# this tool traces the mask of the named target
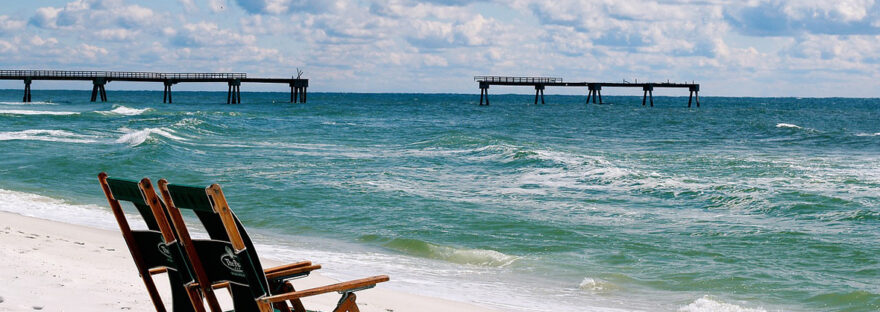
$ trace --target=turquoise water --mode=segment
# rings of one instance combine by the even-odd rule
[[[263,255],[323,262],[330,277],[351,278],[381,273],[391,275],[390,288],[470,302],[512,311],[657,311],[781,310],[790,311],[877,311],[880,304],[880,99],[703,98],[703,109],[686,109],[686,98],[659,97],[654,108],[641,107],[641,97],[604,97],[611,104],[583,106],[583,96],[547,96],[548,105],[530,105],[530,95],[492,95],[492,107],[479,107],[476,95],[372,94],[310,94],[308,104],[289,104],[287,93],[243,93],[243,105],[225,105],[225,92],[177,92],[174,105],[161,104],[161,92],[109,92],[110,103],[90,103],[88,91],[34,91],[34,104],[16,103],[22,90],[0,90],[0,128],[0,209],[4,210],[113,228],[96,176],[102,170],[115,177],[166,179],[176,183],[223,185],[232,207],[257,236]]]

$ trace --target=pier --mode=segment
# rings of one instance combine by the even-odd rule
[[[291,87],[290,103],[306,102],[307,97],[308,79],[300,79],[301,71],[296,78],[249,78],[246,73],[174,73],[140,72],[96,71],[30,70],[0,70],[0,80],[22,80],[24,84],[23,102],[31,102],[32,96],[31,85],[33,81],[44,80],[92,81],[93,85],[90,101],[95,102],[98,98],[103,102],[107,102],[106,84],[112,81],[153,82],[163,83],[165,87],[163,93],[163,103],[172,103],[172,86],[179,83],[192,82],[212,82],[227,83],[228,87],[227,98],[227,104],[241,103],[241,83],[264,83],[287,84]]]
[[[680,83],[662,82],[658,83],[614,82],[564,82],[562,78],[548,77],[518,77],[496,76],[475,76],[474,79],[478,83],[481,90],[480,99],[480,106],[489,105],[489,101],[488,90],[491,85],[506,86],[533,86],[535,89],[535,97],[534,104],[537,104],[539,100],[544,104],[544,91],[547,86],[560,87],[586,87],[588,90],[586,101],[588,105],[592,99],[592,102],[602,104],[602,87],[636,88],[641,88],[643,92],[643,96],[642,105],[645,106],[649,102],[651,107],[654,107],[653,94],[654,88],[679,88],[688,89],[690,93],[688,101],[688,107],[691,107],[693,103],[696,103],[696,107],[700,107],[699,95],[700,85],[695,83]]]

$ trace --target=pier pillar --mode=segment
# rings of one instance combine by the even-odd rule
[[[25,86],[22,103],[23,102],[27,103],[31,102],[31,82],[32,82],[31,78],[25,78],[24,81]]]
[[[693,94],[694,93],[693,90],[690,90],[689,93],[688,108],[691,108],[692,104]]]
[[[241,81],[237,79],[236,80],[232,80],[228,82],[228,87],[227,104],[240,104],[241,102],[240,87]]]
[[[481,94],[480,101],[479,105],[482,106],[484,105],[488,106],[489,104],[489,97],[488,93],[489,85],[487,82],[480,82],[479,86],[481,90]],[[483,101],[485,97],[485,104]]]
[[[172,85],[176,82],[170,81],[172,80],[168,80],[164,82],[164,84],[165,88],[163,94],[163,103],[173,103],[172,98]]]
[[[596,84],[590,83],[589,85],[588,83],[589,93],[587,99],[587,103],[588,105],[591,99],[594,104],[596,104],[598,99],[599,104],[603,104],[601,93],[602,86],[598,84]]]
[[[308,80],[304,79],[295,79],[290,82],[291,92],[291,97],[290,102],[293,103],[301,102],[302,103],[306,103],[307,98],[307,94]]]
[[[544,92],[545,86],[540,84],[536,85],[535,84],[535,88],[536,92],[534,104],[537,105],[539,96],[540,94],[541,104],[545,104],[544,96]]]
[[[93,88],[91,96],[91,102],[95,102],[99,95],[102,103],[107,101],[105,85],[108,81],[104,78],[97,78],[93,80]]]
[[[650,106],[653,107],[653,89],[654,89],[653,85],[646,85],[642,87],[644,92],[642,105],[645,106],[646,104],[646,99],[650,97]]]
[[[696,106],[698,108],[700,107],[700,103],[699,96],[700,87],[699,85],[695,85],[690,88],[690,90],[693,94],[695,98]],[[690,107],[690,101],[689,99],[689,103],[688,107]]]

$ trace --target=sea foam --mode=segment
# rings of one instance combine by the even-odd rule
[[[98,142],[92,137],[78,134],[62,130],[30,129],[28,129],[30,130],[4,132],[0,132],[0,141],[15,140],[25,140],[48,141],[55,142],[78,143],[91,143]]]
[[[775,126],[778,128],[791,128],[800,129],[803,128],[799,126],[794,124],[784,123],[779,123]]]
[[[139,130],[135,130],[126,128],[119,129],[125,133],[114,142],[118,143],[123,143],[132,146],[137,146],[145,142],[154,134],[176,141],[186,141],[186,139],[173,134],[174,130],[162,127],[164,128],[147,128]]]
[[[0,114],[23,115],[75,115],[80,113],[78,112],[56,111],[49,111],[27,110],[0,110]]]
[[[766,310],[759,308],[748,308],[733,304],[725,303],[712,298],[708,296],[705,296],[696,300],[692,303],[679,309],[679,312],[766,312]]]
[[[578,288],[582,290],[588,291],[592,293],[602,293],[607,292],[615,288],[614,285],[607,281],[600,279],[596,278],[586,277],[581,282]]]
[[[99,206],[93,205],[82,205],[74,204],[58,199],[36,194],[0,189],[0,211],[9,212],[31,217],[35,217],[67,223],[91,226],[107,229],[114,229],[116,225],[113,218],[107,210]],[[134,222],[138,224],[141,222]]]
[[[150,108],[145,108],[141,109],[131,108],[124,106],[120,105],[109,111],[95,111],[98,113],[105,115],[119,115],[130,116],[139,115],[145,112],[153,110]]]
[[[34,102],[0,102],[0,105],[56,105],[55,103],[49,102],[40,102],[36,101]]]
[[[386,247],[412,255],[422,257],[446,261],[454,263],[463,264],[496,267],[504,267],[516,261],[518,257],[508,255],[494,250],[482,249],[456,248],[447,246],[443,246],[412,239],[395,239],[385,244]]]

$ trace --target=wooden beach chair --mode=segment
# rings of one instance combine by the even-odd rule
[[[308,276],[311,271],[321,269],[321,265],[314,265],[309,261],[302,261],[294,263],[265,269],[264,273],[270,277],[270,284],[278,290],[293,290],[293,286],[288,281],[292,279]],[[222,221],[218,214],[200,211],[193,209],[194,213],[209,236],[211,240],[231,242]],[[197,282],[207,281],[201,261],[195,255],[197,254],[190,243],[184,241],[180,242],[184,247],[184,252],[193,256],[186,259],[192,259],[190,269]],[[167,223],[175,222],[181,224],[185,224],[180,213],[170,214],[162,202],[157,202],[156,206],[169,217],[164,220],[174,220]],[[213,298],[217,297],[209,289],[206,293],[207,301],[213,312],[222,311]],[[241,231],[243,242],[250,250],[254,250],[252,241],[245,231]],[[146,194],[156,193],[151,189],[145,189],[152,185],[146,177],[142,182],[144,187],[142,191]],[[301,300],[291,300],[291,304],[296,308],[303,310]],[[211,285],[215,289],[229,286],[228,282],[222,282]],[[179,229],[185,238],[191,238],[187,227]],[[178,231],[173,229],[175,237],[180,237]],[[165,229],[161,225],[159,229]]]
[[[343,294],[333,312],[359,312],[354,292],[374,287],[378,283],[388,281],[388,277],[383,275],[328,285],[300,291],[296,291],[287,279],[309,272],[312,268],[300,266],[277,271],[264,271],[246,231],[239,220],[230,209],[219,185],[215,184],[205,188],[169,184],[164,179],[157,182],[165,202],[168,213],[183,245],[186,256],[190,259],[199,259],[200,266],[192,266],[197,276],[203,274],[207,280],[189,286],[199,286],[204,292],[207,287],[200,286],[224,282],[228,283],[236,312],[258,312],[289,311],[306,312],[299,298],[334,292]],[[220,222],[229,240],[205,239],[191,239],[179,209],[193,210],[200,219],[214,218]]]
[[[174,312],[195,312],[193,301],[201,302],[201,297],[198,293],[189,291],[184,285],[193,281],[183,253],[173,236],[163,236],[167,231],[160,230],[160,224],[166,224],[163,211],[153,209],[135,181],[109,178],[107,174],[103,172],[97,176],[133,259],[139,274],[145,285],[155,308],[159,312],[165,312],[166,308],[152,278],[154,274],[167,273],[171,291],[172,301],[172,308]],[[132,230],[126,217],[120,202],[130,202],[136,209],[146,224],[147,230]],[[153,198],[159,200],[154,191]]]

